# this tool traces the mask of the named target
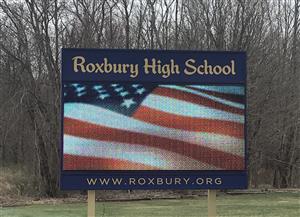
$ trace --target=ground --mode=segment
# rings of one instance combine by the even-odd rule
[[[258,194],[234,195],[219,195],[217,198],[217,211],[219,217],[223,217],[228,216],[233,217],[237,216],[258,217],[293,217],[300,216],[300,192],[286,192],[280,193],[272,192],[274,193]],[[206,197],[198,197],[200,198],[188,199],[149,200],[139,201],[111,202],[97,202],[96,207],[96,216],[99,217],[153,217],[157,216],[168,217],[201,217],[207,216],[207,202]],[[73,203],[69,204],[63,203],[59,204],[54,204],[35,205],[12,207],[4,207],[0,209],[0,217],[31,217],[35,216],[42,217],[86,217],[86,204],[82,203]]]

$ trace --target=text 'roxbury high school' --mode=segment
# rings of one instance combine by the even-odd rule
[[[217,76],[219,75],[232,76],[236,75],[235,60],[230,60],[226,65],[216,65],[210,64],[208,60],[206,59],[199,63],[193,58],[187,59],[184,63],[184,69],[181,70],[179,65],[171,58],[168,63],[164,62],[164,63],[159,59],[154,58],[150,59],[145,58],[143,66],[139,66],[139,64],[129,63],[114,63],[110,62],[108,58],[103,58],[103,60],[98,62],[87,62],[83,56],[76,56],[72,58],[73,64],[73,68],[74,72],[88,73],[109,74],[129,74],[130,78],[136,78],[142,71],[146,74],[152,74],[161,76],[163,78],[167,78],[173,75],[180,74],[181,72],[188,76],[195,75],[213,75]]]

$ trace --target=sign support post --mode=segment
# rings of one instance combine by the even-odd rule
[[[87,217],[95,217],[95,190],[88,190],[88,194],[87,203],[88,201]]]
[[[217,216],[216,209],[216,190],[210,190],[209,188],[208,193],[208,217],[215,217]]]

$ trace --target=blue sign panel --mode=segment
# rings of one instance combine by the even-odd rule
[[[246,54],[242,52],[161,51],[153,50],[115,50],[93,49],[62,49],[62,127],[61,189],[66,190],[91,189],[234,189],[247,187],[245,126],[246,122]]]

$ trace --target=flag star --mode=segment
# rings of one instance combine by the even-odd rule
[[[120,92],[120,94],[119,95],[123,97],[129,95],[129,92],[127,91],[123,91],[125,92]]]
[[[145,91],[146,93],[146,89],[144,88],[139,88],[141,89],[137,89],[136,94],[142,95]]]
[[[95,90],[99,90],[102,89],[103,86],[101,85],[96,85],[92,88]]]
[[[77,95],[78,97],[82,97],[81,96],[86,94],[88,92],[84,91],[86,92],[78,92]]]
[[[136,103],[133,99],[133,98],[129,99],[124,99],[122,105],[121,103],[121,107],[126,107],[127,109],[131,107],[131,105],[136,104]]]
[[[76,92],[78,93],[83,91],[87,88],[85,87],[76,87],[75,93]]]
[[[139,84],[133,84],[132,87],[137,88],[141,85]]]
[[[120,84],[111,84],[112,87],[116,87]]]
[[[64,96],[67,96],[67,94],[68,93],[64,92]]]
[[[119,92],[125,89],[123,88],[125,87],[121,87],[113,89],[117,92]]]
[[[108,92],[104,89],[96,89],[98,90],[94,90],[97,91],[99,93],[103,93]]]
[[[77,87],[81,85],[77,83],[74,83],[70,85],[72,85],[72,86],[76,88]]]
[[[106,94],[101,94],[97,97],[103,100],[106,98],[110,97],[110,94],[104,93]]]

